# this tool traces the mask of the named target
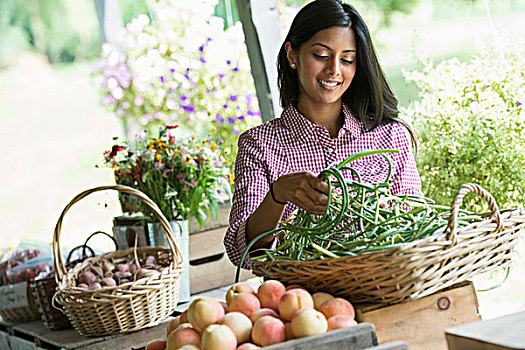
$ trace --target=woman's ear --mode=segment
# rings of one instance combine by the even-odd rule
[[[285,48],[289,64],[292,69],[296,69],[297,68],[297,64],[296,53],[292,48],[290,42],[286,42],[285,44]]]

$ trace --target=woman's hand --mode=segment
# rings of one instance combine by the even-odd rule
[[[276,200],[284,202],[290,202],[294,204],[298,207],[307,211],[313,214],[324,214],[328,199],[327,195],[329,188],[328,184],[320,179],[314,174],[311,172],[305,171],[283,175],[275,181],[273,185],[273,192]]]

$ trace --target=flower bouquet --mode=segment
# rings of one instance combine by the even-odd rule
[[[131,142],[124,142],[113,145],[111,150],[104,152],[104,164],[114,169],[115,179],[118,184],[128,185],[145,193],[158,205],[168,220],[187,220],[194,216],[201,227],[211,212],[217,218],[219,201],[228,199],[231,194],[232,175],[230,171],[230,163],[224,159],[213,139],[209,138],[200,139],[196,137],[184,138],[178,137],[175,130],[177,126],[164,125],[156,138],[141,137]],[[133,210],[141,212],[150,219],[155,220],[155,215],[148,206],[144,205],[141,200]]]

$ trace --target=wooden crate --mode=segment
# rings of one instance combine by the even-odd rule
[[[234,283],[235,279],[236,266],[232,264],[227,256],[223,242],[223,240],[227,227],[224,226],[216,229],[195,233],[190,235],[189,249],[190,261],[190,292],[193,294]],[[250,271],[243,270],[241,274],[241,281],[253,277]]]
[[[399,340],[407,342],[410,349],[415,350],[442,350],[447,349],[445,334],[447,328],[481,319],[478,313],[478,301],[474,287],[471,282],[465,282],[453,286],[448,289],[423,298],[389,306],[383,305],[356,305],[356,319],[360,322],[368,322],[375,325],[378,340],[380,344]]]
[[[446,337],[449,350],[472,350],[476,349],[493,350],[525,349],[525,311],[519,312],[485,321],[477,321],[450,328],[446,330]]]

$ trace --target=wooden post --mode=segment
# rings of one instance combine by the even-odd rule
[[[279,104],[279,93],[277,87],[277,67],[276,69],[277,56],[280,46],[279,21],[279,16],[273,0],[258,0],[254,1],[246,0],[236,0],[239,16],[242,23],[253,76],[263,123],[280,115],[281,111]]]

